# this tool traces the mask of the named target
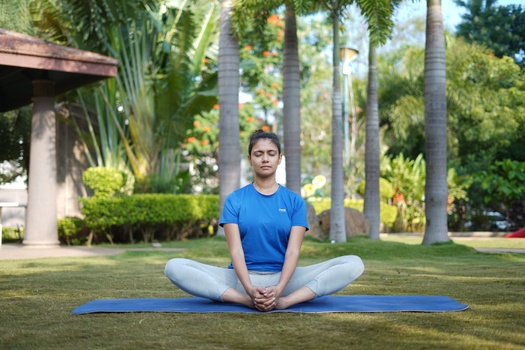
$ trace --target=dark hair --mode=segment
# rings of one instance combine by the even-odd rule
[[[259,130],[254,131],[250,137],[248,151],[248,155],[250,155],[254,145],[260,140],[263,139],[267,139],[274,143],[278,150],[279,154],[281,154],[281,147],[280,142],[278,136],[274,133],[270,132],[266,132],[260,129],[257,129]]]

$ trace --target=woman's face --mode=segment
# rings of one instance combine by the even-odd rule
[[[272,176],[276,173],[277,168],[281,161],[281,155],[278,150],[277,146],[269,139],[260,139],[253,147],[250,155],[249,156],[249,160],[251,165],[254,170],[256,176],[261,177],[267,177]]]

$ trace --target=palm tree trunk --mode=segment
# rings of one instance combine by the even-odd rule
[[[300,133],[300,80],[298,50],[298,46],[295,10],[293,4],[288,4],[286,7],[283,64],[283,106],[284,146],[286,158],[286,187],[300,195],[301,183],[301,156]]]
[[[343,128],[343,124],[340,75],[339,32],[339,25],[340,21],[338,11],[334,10],[332,13],[333,27],[333,93],[332,100],[332,152],[331,156],[332,162],[331,187],[330,233],[330,240],[337,242],[346,242],[345,214],[344,201],[344,184],[343,161],[343,137],[342,132]]]
[[[220,111],[220,117],[219,126],[220,130],[219,139],[219,154],[218,158],[219,170],[220,202],[220,211],[222,214],[222,209],[227,195],[240,187],[240,161],[241,157],[239,113],[238,109],[240,77],[239,70],[240,63],[238,41],[236,37],[231,34],[231,22],[232,0],[224,0],[222,3],[220,22],[219,53],[219,76],[218,87]],[[218,235],[224,235],[223,231],[219,230]]]
[[[370,239],[379,239],[380,213],[380,191],[379,187],[380,167],[380,153],[379,130],[378,103],[378,90],[376,64],[376,45],[370,39],[369,52],[369,75],[367,97],[366,143],[365,152],[365,171],[366,181],[364,205],[364,214],[370,222],[370,231],[369,235]]]
[[[426,37],[424,83],[425,110],[426,160],[425,209],[426,219],[426,225],[423,244],[428,245],[438,242],[449,242],[447,222],[447,199],[448,195],[447,180],[447,115],[446,92],[446,70],[445,47],[441,0],[427,0],[427,18]]]

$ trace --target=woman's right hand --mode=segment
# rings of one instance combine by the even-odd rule
[[[273,290],[265,287],[253,287],[249,293],[250,297],[254,303],[255,308],[260,311],[266,312],[272,310],[276,305],[276,298]]]

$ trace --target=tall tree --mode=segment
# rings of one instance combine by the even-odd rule
[[[364,214],[370,222],[370,230],[369,237],[372,239],[379,239],[380,223],[380,188],[379,184],[380,172],[380,144],[378,103],[377,63],[377,47],[386,42],[387,36],[390,36],[393,26],[392,18],[393,12],[393,7],[400,2],[397,0],[389,0],[382,3],[378,10],[380,15],[385,24],[386,30],[380,35],[373,33],[370,35],[369,48],[368,84],[367,93],[367,105],[366,112],[367,116],[366,125],[365,170],[365,185]],[[376,17],[372,17],[373,21],[378,21]]]
[[[380,219],[380,190],[379,186],[380,170],[380,150],[379,127],[378,104],[378,89],[376,59],[376,43],[370,40],[369,49],[368,86],[367,92],[366,125],[365,168],[365,193],[363,213],[370,222],[370,230],[369,237],[372,239],[379,239]]]
[[[438,242],[449,242],[448,234],[447,213],[448,188],[447,183],[447,112],[446,89],[446,65],[444,27],[442,13],[441,0],[427,0],[427,24],[426,31],[424,85],[425,109],[425,132],[426,166],[425,205],[426,225],[423,244],[428,245]]]
[[[246,0],[240,0],[237,4],[237,13],[247,21],[246,11],[248,8],[255,17],[251,19],[256,26],[266,24],[256,17],[262,13],[266,13],[276,11],[283,5],[285,5],[285,23],[283,53],[283,65],[282,69],[283,89],[283,141],[286,160],[286,187],[299,194],[300,194],[301,182],[301,148],[300,141],[301,129],[300,74],[297,33],[296,14],[296,9],[294,1],[272,0],[273,1],[263,0],[256,1]],[[257,30],[262,31],[261,27]]]
[[[240,79],[239,70],[240,62],[238,41],[231,29],[232,11],[233,0],[223,0],[221,9],[220,22],[219,53],[219,81],[218,85],[219,89],[220,120],[219,125],[220,132],[219,137],[219,175],[220,197],[220,208],[221,212],[227,195],[240,187],[240,160],[241,150],[240,143],[239,110],[238,112]],[[219,234],[224,234],[221,230]]]
[[[331,187],[331,204],[330,239],[337,242],[346,242],[345,214],[344,203],[344,182],[343,159],[342,153],[343,149],[342,124],[341,88],[339,72],[340,58],[339,50],[340,46],[339,40],[340,22],[344,12],[347,6],[354,3],[354,0],[324,0],[322,3],[330,15],[333,27],[333,43],[332,62],[333,68],[332,115],[332,164]],[[356,0],[355,2],[363,14],[367,22],[372,41],[377,42],[383,42],[390,34],[392,27],[392,23],[391,19],[393,10],[391,2],[387,0]]]
[[[295,8],[293,3],[287,3],[285,14],[285,28],[283,52],[283,115],[284,137],[284,144],[286,155],[286,187],[300,195],[301,183],[301,146],[300,142],[301,128],[300,80],[299,57]]]
[[[463,37],[470,43],[476,43],[487,47],[491,49],[497,57],[509,56],[515,59],[515,61],[523,67],[525,64],[525,9],[519,5],[497,6],[497,0],[455,0],[456,4],[466,9],[466,13],[461,16],[462,21],[457,27],[457,35]]]

